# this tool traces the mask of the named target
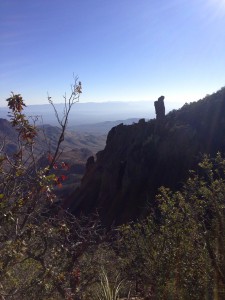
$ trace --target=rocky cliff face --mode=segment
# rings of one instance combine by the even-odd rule
[[[225,91],[224,89],[203,100],[185,106],[179,110],[171,112],[162,119],[159,127],[159,120],[151,120],[146,123],[143,119],[132,125],[125,125],[121,124],[115,127],[109,132],[105,149],[97,153],[97,159],[89,158],[86,171],[80,186],[66,201],[73,213],[82,213],[87,214],[98,210],[103,223],[107,225],[122,223],[145,215],[148,208],[154,205],[154,197],[159,187],[163,185],[173,188],[179,188],[182,182],[188,175],[188,170],[195,167],[202,153],[209,153],[214,154],[218,151],[225,152]]]

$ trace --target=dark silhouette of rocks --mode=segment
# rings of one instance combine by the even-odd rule
[[[90,156],[87,160],[86,165],[86,172],[89,172],[90,170],[94,165],[94,156]]]
[[[68,198],[69,207],[74,214],[89,214],[97,210],[104,225],[119,224],[145,216],[149,209],[155,206],[155,197],[159,187],[163,185],[178,190],[189,174],[188,170],[195,168],[203,153],[209,153],[214,156],[218,151],[225,152],[225,88],[216,93],[202,100],[184,106],[179,110],[173,111],[166,115],[159,131],[155,130],[158,125],[158,120],[154,119],[147,122],[141,122],[130,125],[121,124],[115,127],[109,132],[105,149],[97,153],[97,159],[92,164],[91,170],[86,173],[79,188]],[[162,106],[159,114],[161,119],[164,111]],[[162,103],[164,99],[160,97],[161,101],[156,103]]]
[[[157,120],[161,120],[165,118],[165,111],[164,98],[166,97],[162,96],[160,97],[159,97],[157,101],[154,102],[156,117]]]

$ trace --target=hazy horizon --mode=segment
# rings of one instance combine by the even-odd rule
[[[103,105],[112,104],[122,104],[126,105],[130,104],[131,105],[138,104],[142,104],[153,103],[154,106],[154,101],[155,101],[159,98],[157,98],[153,100],[145,100],[127,101],[118,100],[112,101],[94,101],[82,102],[82,100],[81,100],[74,104],[76,106],[79,102],[79,105],[85,106],[86,105],[92,105],[99,104]],[[179,108],[184,105],[182,104],[178,101],[176,101],[168,102],[166,98],[165,101],[167,105],[168,103],[170,108],[174,106],[174,110],[175,109]],[[37,107],[43,106],[41,107],[50,105],[46,99],[46,103],[37,103],[27,104],[27,107],[32,107],[39,106]],[[1,103],[0,108],[6,108],[7,106],[7,101]],[[54,102],[54,104],[59,105],[64,105],[64,104],[63,100],[62,102]],[[196,101],[200,100],[201,99],[196,99]],[[26,104],[26,99],[24,99],[24,100]],[[187,103],[191,103],[189,102],[184,102]]]
[[[77,125],[96,123],[108,121],[114,121],[132,119],[134,118],[139,119],[143,118],[148,119],[155,118],[155,114],[154,101],[139,101],[135,102],[104,102],[98,103],[94,102],[84,103],[79,102],[74,105],[71,110],[69,120],[70,126]],[[28,116],[41,116],[44,124],[52,124],[56,126],[57,122],[54,111],[50,104],[42,104],[38,105],[29,105],[24,109],[24,113]],[[7,118],[7,112],[10,110],[6,107],[0,107],[0,118]],[[63,102],[62,104],[56,103],[55,106],[59,114],[62,115],[64,106]],[[167,103],[165,98],[166,113],[175,108],[175,107]]]

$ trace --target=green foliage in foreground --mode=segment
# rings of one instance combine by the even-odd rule
[[[18,151],[9,157],[4,151],[4,142],[0,154],[0,299],[92,299],[113,300],[137,296],[149,299],[225,299],[225,159],[219,154],[213,159],[205,155],[196,172],[191,172],[181,191],[173,192],[165,187],[161,188],[156,199],[157,206],[145,220],[124,225],[113,230],[106,236],[100,228],[98,220],[91,218],[76,218],[55,204],[54,186],[56,179],[52,169],[56,161],[51,160],[47,166],[39,168],[33,151],[36,129],[22,113],[24,104],[21,96],[13,95],[8,99],[12,114],[12,125],[18,130]],[[57,152],[53,157],[57,159]]]
[[[225,161],[219,153],[215,159],[205,156],[200,164],[197,172],[190,172],[190,176],[181,191],[173,192],[166,188],[162,187],[157,197],[158,207],[156,214],[152,213],[145,221],[133,224],[122,226],[120,230],[121,234],[121,243],[119,243],[118,248],[122,256],[127,277],[131,280],[135,280],[144,294],[149,294],[150,299],[170,299],[224,299],[225,273]]]

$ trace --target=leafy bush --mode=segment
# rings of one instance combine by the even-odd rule
[[[41,167],[34,153],[35,139],[37,131],[34,121],[32,125],[29,119],[23,114],[24,102],[20,95],[13,95],[7,100],[11,113],[11,123],[17,132],[18,136],[17,148],[15,154],[8,154],[5,150],[5,142],[4,140],[0,152],[0,243],[0,298],[5,299],[74,299],[80,295],[80,275],[79,259],[88,249],[97,245],[99,241],[99,224],[97,219],[84,218],[78,219],[57,205],[53,187],[60,182],[53,171],[60,153],[60,148],[67,125],[69,112],[73,104],[78,101],[81,90],[81,84],[75,81],[70,98],[65,101],[64,119],[60,120],[56,111],[56,116],[61,126],[61,130],[56,151],[48,154],[48,164]]]
[[[118,251],[123,261],[126,277],[132,281],[136,287],[136,291],[145,296],[160,299],[203,299],[207,298],[224,299],[225,283],[225,260],[224,256],[225,250],[225,159],[218,153],[215,159],[205,156],[199,164],[198,172],[190,172],[190,176],[181,191],[174,192],[164,187],[160,188],[160,192],[157,198],[158,208],[146,220],[121,226],[118,246]]]

